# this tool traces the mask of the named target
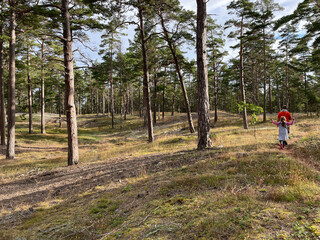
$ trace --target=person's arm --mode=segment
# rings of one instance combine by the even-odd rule
[[[289,119],[287,120],[292,120],[292,116],[288,111]]]
[[[277,119],[278,123],[280,121],[280,117],[281,117],[279,112]]]
[[[293,125],[294,123],[294,119],[293,117],[292,121],[287,123],[287,125]]]
[[[273,119],[271,119],[272,123],[278,126],[279,124],[279,122],[274,122]]]

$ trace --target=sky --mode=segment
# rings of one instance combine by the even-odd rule
[[[228,13],[227,6],[232,0],[209,0],[207,4],[207,14],[211,14],[218,24],[223,25],[231,17]],[[101,40],[101,33],[97,32],[88,32],[89,39],[88,44],[94,51],[92,51],[78,43],[75,43],[75,49],[78,48],[89,58],[93,61],[101,61],[101,58],[98,53]],[[290,14],[295,10],[297,6],[302,0],[274,0],[275,3],[277,3],[285,9],[275,13],[275,18],[277,19],[283,16]],[[125,49],[129,46],[129,39],[133,38],[134,31],[134,27],[130,26],[125,32],[127,35],[126,37],[122,37],[122,48]],[[181,4],[185,9],[192,10],[196,13],[196,0],[180,0]],[[226,58],[231,58],[237,55],[237,50],[233,50],[229,47],[235,44],[235,40],[231,40],[226,38],[226,44],[225,49],[231,54]],[[195,57],[195,50],[189,50],[185,56],[190,60]],[[76,59],[83,58],[78,54],[76,54]],[[82,64],[76,64],[79,65],[84,65]]]

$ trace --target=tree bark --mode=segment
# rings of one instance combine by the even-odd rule
[[[0,143],[1,145],[5,145],[5,108],[4,89],[4,79],[3,56],[3,45],[4,43],[2,39],[0,39],[0,129],[1,139]],[[4,25],[2,21],[0,24],[0,36],[2,36],[3,32],[3,27]],[[2,1],[1,10],[2,12],[3,10],[3,3]]]
[[[159,16],[161,20],[161,24],[164,34],[165,38],[170,50],[175,63],[176,70],[178,75],[181,86],[182,91],[186,108],[189,126],[189,129],[191,133],[194,133],[195,131],[192,119],[191,110],[189,101],[183,77],[178,59],[176,52],[176,48],[170,37],[167,29],[164,22],[164,19],[160,10],[159,11]]]
[[[214,95],[214,122],[216,123],[218,119],[218,92],[217,75],[217,71],[216,64],[214,61],[213,66],[213,79]]]
[[[105,115],[105,99],[106,98],[105,94],[106,96],[105,91],[105,86],[103,89],[102,104],[102,114]]]
[[[68,140],[68,165],[78,164],[79,160],[78,145],[78,135],[77,128],[76,111],[74,101],[74,91],[75,93],[74,85],[73,52],[73,44],[71,28],[69,8],[69,0],[61,0],[61,10],[63,22],[63,36],[64,38],[63,45],[65,73],[65,108],[67,120]]]
[[[289,79],[288,68],[288,43],[286,43],[286,58],[285,75],[285,99],[284,97],[285,105],[287,106],[287,110],[289,107],[289,81],[288,77]]]
[[[32,134],[33,132],[33,123],[32,119],[33,115],[32,102],[33,104],[32,93],[31,77],[30,72],[30,57],[29,46],[28,44],[27,55],[27,62],[28,70],[27,74],[28,82],[28,104],[29,122],[29,134]]]
[[[244,104],[243,111],[243,123],[244,129],[248,129],[247,117],[247,113],[245,105],[246,103],[245,87],[244,82],[244,72],[243,68],[244,64],[243,57],[243,17],[244,19],[243,15],[241,20],[240,39],[240,64],[239,68],[240,72],[240,83],[241,95],[241,99]]]
[[[164,77],[163,79],[163,83],[164,85],[162,95],[162,120],[164,120],[165,116],[165,94],[166,82]],[[165,74],[166,72],[166,67],[165,69]]]
[[[141,0],[139,0],[139,5],[138,10],[139,14],[140,26],[141,44],[142,46],[143,66],[144,77],[143,78],[143,85],[144,101],[146,105],[146,112],[148,124],[148,141],[150,142],[154,142],[153,127],[151,109],[150,98],[149,77],[148,66],[146,50],[145,34],[144,25],[143,12],[143,8],[141,2]]]
[[[61,109],[61,85],[59,81],[59,93],[58,106],[59,104],[58,108],[59,120],[59,128],[63,127],[62,126],[62,122]]]
[[[263,27],[263,54],[264,62],[263,79],[264,77],[263,84],[264,88],[263,103],[263,111],[264,109],[263,116],[263,121],[266,122],[266,111],[267,113],[266,104],[266,96],[267,92],[266,85],[267,80],[266,77],[266,45],[265,34],[265,30]]]
[[[41,133],[44,134],[45,134],[45,100],[45,92],[44,87],[45,89],[44,78],[44,38],[42,38],[41,51],[41,58],[42,62],[41,67],[41,97],[40,101],[41,109]]]
[[[15,73],[15,57],[16,35],[15,31],[16,23],[16,15],[13,9],[10,12],[10,26],[9,28],[10,32],[9,55],[9,69],[8,92],[8,134],[7,143],[6,158],[9,159],[14,159],[15,155],[15,99],[15,80],[16,82]],[[10,6],[13,7],[15,6]]]
[[[206,4],[207,0],[197,0],[197,25],[196,40],[197,62],[197,75],[198,97],[198,149],[203,149],[208,147],[212,147],[212,142],[210,138],[210,113],[209,111],[210,107],[208,87],[208,74],[207,63],[206,40],[206,19],[207,15],[206,8]]]
[[[176,88],[175,77],[174,79],[173,86],[174,84],[173,88],[174,86],[172,99],[171,108],[171,116],[174,116],[175,108],[175,100]]]
[[[134,84],[130,83],[130,92],[131,106],[130,111],[131,109],[131,115],[133,115],[134,109],[134,98],[133,85]]]
[[[156,71],[158,70],[154,69],[154,75],[153,73],[154,81],[154,85],[153,100],[153,122],[155,125],[157,121],[156,117],[157,111],[157,82]]]
[[[110,96],[111,104],[110,111],[111,115],[112,129],[114,129],[114,95],[113,78],[113,48],[111,43],[110,46]],[[112,37],[113,39],[113,34]]]
[[[272,89],[271,78],[269,75],[269,82],[268,80],[269,84],[268,84],[269,86],[268,88],[269,92],[269,113],[272,114],[273,112],[272,96]]]

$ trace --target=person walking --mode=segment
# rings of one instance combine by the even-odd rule
[[[284,116],[286,120],[287,123],[291,121],[289,120],[292,120],[292,116],[288,110],[287,111],[287,107],[285,104],[282,108],[282,109],[278,114],[277,121],[279,122],[282,116]],[[288,127],[288,135],[290,132],[290,127]]]
[[[283,149],[287,144],[288,146],[287,140],[289,139],[288,134],[288,127],[289,125],[293,125],[294,121],[294,119],[293,118],[292,122],[286,122],[286,117],[282,116],[281,117],[279,122],[274,122],[273,119],[271,119],[272,123],[278,126],[279,128],[279,135],[280,149]]]

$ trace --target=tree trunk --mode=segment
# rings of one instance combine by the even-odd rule
[[[154,85],[153,100],[153,122],[155,125],[157,121],[156,117],[157,109],[157,82],[156,71],[158,70],[154,69],[154,75],[153,73],[154,81]]]
[[[268,87],[269,93],[269,113],[272,114],[273,112],[272,97],[272,89],[271,80],[271,76],[269,76],[269,89]]]
[[[61,85],[59,81],[59,93],[58,106],[59,104],[58,108],[59,120],[59,128],[63,127],[62,126],[62,122],[61,109]]]
[[[28,103],[29,121],[29,134],[32,134],[33,132],[33,125],[32,118],[33,114],[32,103],[33,102],[32,95],[31,74],[30,76],[30,57],[29,46],[28,44],[27,55],[27,66],[28,66],[27,70],[28,84]]]
[[[164,78],[163,82],[164,80],[164,85],[162,95],[162,120],[164,120],[165,116],[165,94],[166,82],[164,77],[163,80]],[[165,68],[165,72],[166,74],[166,70]]]
[[[67,120],[68,140],[68,165],[78,164],[79,159],[78,146],[78,135],[77,128],[76,111],[74,101],[74,87],[73,56],[73,42],[72,38],[70,18],[69,7],[69,0],[61,0],[62,5],[61,8],[63,23],[63,32],[64,42],[63,40],[65,75],[65,85],[66,89],[65,93],[65,108]]]
[[[141,84],[139,80],[139,86],[138,90],[139,96],[138,97],[139,103],[138,101],[139,109],[139,116],[141,119],[143,114],[142,114],[141,99]]]
[[[15,155],[15,99],[15,80],[16,82],[15,75],[15,57],[16,35],[15,31],[16,23],[16,16],[15,12],[11,8],[10,15],[10,26],[9,28],[10,32],[9,55],[9,68],[8,91],[8,134],[7,143],[6,158],[9,159],[14,159]],[[10,6],[13,7],[15,6]]]
[[[45,100],[45,96],[44,86],[45,88],[44,79],[44,38],[42,39],[41,52],[41,58],[42,62],[41,67],[41,97],[40,101],[41,109],[41,133],[44,134],[45,134]]]
[[[93,101],[93,87],[91,82],[90,91],[90,103],[91,101],[90,108],[91,106],[90,111],[90,112],[92,115],[94,111],[93,106],[94,106]]]
[[[285,76],[285,99],[284,97],[285,101],[285,105],[287,106],[287,110],[289,107],[289,82],[288,77],[289,79],[288,70],[288,42],[286,45],[286,59]]]
[[[206,4],[207,0],[197,0],[197,25],[196,40],[197,62],[197,74],[198,96],[198,149],[203,149],[212,146],[212,142],[210,138],[210,113],[209,111],[210,107],[208,87],[208,71],[207,67],[206,38],[206,19],[207,15],[206,10]]]
[[[0,143],[1,145],[5,145],[5,108],[4,89],[4,77],[3,58],[3,43],[4,43],[2,39],[0,39],[0,129],[1,139]],[[0,36],[2,36],[3,32],[3,25],[4,25],[1,21],[0,26]],[[1,12],[3,9],[3,3],[2,1]]]
[[[99,95],[99,88],[97,88],[96,91],[96,106],[97,114],[98,116],[100,112],[100,108]]]
[[[213,76],[214,98],[214,122],[216,123],[218,119],[218,91],[217,76],[217,72],[216,65],[217,64],[213,63]]]
[[[134,98],[133,85],[134,84],[130,83],[130,92],[131,106],[131,115],[133,115],[134,107]]]
[[[172,42],[167,29],[165,25],[163,17],[161,12],[159,9],[159,15],[161,19],[161,23],[163,31],[165,36],[166,42],[167,42],[173,58],[175,63],[176,71],[178,75],[181,86],[182,91],[186,108],[189,126],[189,129],[191,133],[194,133],[195,131],[193,123],[192,118],[189,100],[188,97],[185,85],[180,66],[176,52],[176,48],[173,42]]]
[[[174,80],[174,84],[173,82],[174,86],[172,99],[172,103],[171,106],[172,104],[171,109],[171,116],[174,116],[175,108],[175,100],[176,88],[175,77]]]
[[[239,68],[240,72],[240,83],[241,95],[241,99],[244,104],[243,111],[243,123],[244,129],[248,129],[247,117],[247,113],[245,105],[246,103],[245,89],[244,80],[244,72],[243,67],[244,63],[243,58],[243,15],[241,20],[240,39],[240,64]]]
[[[106,98],[105,94],[106,96],[105,91],[105,86],[103,89],[102,104],[102,114],[105,115],[105,99]]]
[[[152,117],[151,110],[150,98],[149,77],[148,66],[146,50],[145,34],[144,29],[143,9],[142,7],[141,0],[139,0],[139,7],[138,12],[139,10],[140,27],[141,41],[143,60],[143,73],[144,71],[143,85],[144,101],[146,105],[146,112],[148,124],[148,141],[150,142],[154,142],[153,129]]]
[[[263,102],[264,100],[263,105],[263,111],[264,109],[263,116],[263,121],[266,122],[266,111],[267,113],[266,104],[266,96],[267,92],[266,85],[267,80],[266,77],[266,45],[265,34],[265,30],[263,27],[263,52],[264,64],[264,68],[263,72],[264,76],[263,75],[264,80],[263,81],[264,89]]]
[[[110,91],[111,109],[110,109],[112,125],[112,129],[114,129],[114,96],[113,79],[113,51],[112,44],[110,44]],[[112,37],[113,39],[113,34]]]

